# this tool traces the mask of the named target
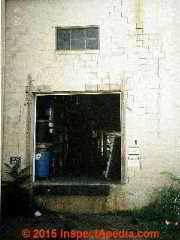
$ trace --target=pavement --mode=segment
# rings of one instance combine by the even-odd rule
[[[9,218],[3,219],[0,226],[0,240],[24,240],[45,239],[49,240],[56,239],[72,239],[85,240],[83,239],[92,240],[100,239],[107,240],[115,239],[128,240],[138,240],[149,239],[180,240],[179,229],[174,227],[166,235],[167,226],[152,225],[150,226],[146,224],[140,222],[132,217],[132,216],[120,214],[106,214],[102,215],[96,214],[89,215],[85,214],[79,215],[65,215],[61,214],[49,213],[43,212],[41,216],[35,216],[34,213],[30,216],[23,217]],[[105,234],[104,232],[121,231],[127,232],[146,231],[150,231],[162,231],[163,233],[160,238],[140,238],[129,237],[126,235],[120,235],[113,237]],[[93,232],[98,231],[98,235],[85,236],[85,237],[82,236],[82,232],[88,232]],[[74,235],[68,236],[69,232],[76,232],[76,236]]]

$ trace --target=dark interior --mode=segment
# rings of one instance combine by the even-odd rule
[[[57,95],[37,96],[36,115],[36,180],[47,179],[51,180],[56,178],[64,180],[81,179],[93,179],[116,180],[120,179],[121,175],[121,161],[120,110],[120,94],[78,94],[76,95]]]

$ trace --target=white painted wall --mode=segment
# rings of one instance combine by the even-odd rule
[[[1,213],[1,170],[2,158],[3,142],[3,138],[2,140],[3,134],[3,113],[3,99],[4,93],[3,89],[4,83],[4,68],[5,60],[4,56],[5,44],[5,4],[4,0],[2,0],[0,3],[0,17],[1,15],[0,24],[0,61],[0,97],[0,119],[0,156],[0,215]]]
[[[75,91],[73,90],[84,91],[86,85],[103,84],[109,83],[114,84],[124,83],[128,91],[128,101],[126,125],[127,129],[127,147],[131,147],[136,139],[141,150],[141,169],[135,166],[128,169],[129,182],[124,186],[114,186],[112,193],[113,205],[110,209],[118,209],[145,204],[147,197],[147,193],[163,184],[164,178],[160,175],[161,171],[167,170],[178,174],[180,169],[180,126],[179,122],[180,114],[179,94],[180,86],[179,82],[180,72],[179,68],[180,50],[180,19],[179,15],[180,3],[176,0],[169,1],[161,0],[101,0],[88,0],[84,1],[78,0],[35,0],[7,0],[6,13],[6,39],[5,112],[4,116],[5,124],[4,142],[5,142],[4,160],[8,160],[10,155],[19,154],[25,157],[26,133],[26,103],[25,88],[29,75],[33,81],[33,89],[37,91]],[[94,51],[83,51],[61,52],[55,50],[55,26],[85,26],[87,25],[98,25],[100,29],[100,50]],[[126,192],[126,207],[122,206],[119,196],[122,189]],[[136,25],[142,26],[144,30],[136,29]]]

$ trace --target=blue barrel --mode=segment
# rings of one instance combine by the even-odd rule
[[[52,152],[41,152],[36,154],[35,167],[35,176],[38,177],[48,177],[52,176],[52,163],[54,158],[55,160],[55,154]]]

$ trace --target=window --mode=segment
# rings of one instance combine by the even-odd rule
[[[98,27],[90,26],[92,27],[88,27],[82,28],[84,27],[63,28],[56,28],[56,49],[59,50],[78,50],[95,49],[99,49],[99,29]]]

